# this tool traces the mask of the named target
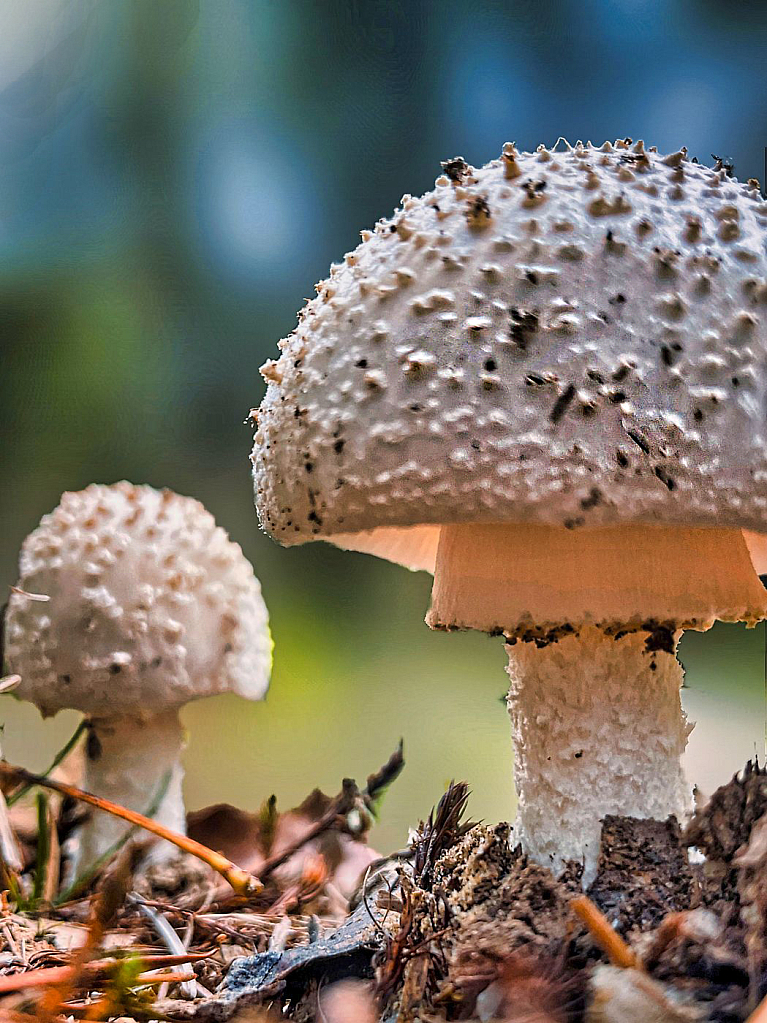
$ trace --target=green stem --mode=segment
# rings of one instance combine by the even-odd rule
[[[36,797],[38,830],[37,835],[36,863],[32,896],[32,906],[37,907],[44,897],[47,875],[50,865],[49,861],[51,849],[50,834],[50,824],[48,812],[49,800],[45,793],[39,792]]]

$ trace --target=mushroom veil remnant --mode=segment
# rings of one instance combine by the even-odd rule
[[[22,677],[16,694],[36,704],[45,716],[66,708],[79,710],[89,718],[85,787],[96,794],[143,813],[164,792],[154,818],[174,831],[185,833],[181,756],[184,742],[178,709],[191,700],[230,691],[256,701],[266,696],[271,664],[271,641],[259,582],[242,551],[196,499],[123,482],[110,486],[93,484],[80,493],[64,493],[59,504],[25,540],[21,550],[18,587],[12,589],[5,621],[5,656],[9,669]],[[91,864],[125,832],[124,822],[96,811],[81,830],[78,858],[83,865]],[[161,842],[152,853],[157,858],[173,854],[173,846]],[[48,601],[31,600],[27,594],[46,594]]]
[[[661,819],[687,810],[690,790],[679,763],[690,730],[680,705],[681,668],[675,655],[682,629],[708,629],[715,620],[756,622],[767,616],[767,592],[758,577],[767,570],[767,452],[764,411],[767,404],[767,207],[754,180],[742,185],[720,163],[708,169],[680,151],[666,155],[627,139],[599,146],[563,143],[524,154],[508,143],[499,158],[478,169],[457,158],[446,163],[433,191],[417,199],[406,194],[391,220],[382,220],[318,287],[276,361],[266,363],[267,394],[257,412],[253,457],[256,503],[264,530],[285,545],[321,539],[435,573],[429,624],[440,629],[478,629],[506,638],[519,805],[515,837],[537,861],[558,868],[568,859],[584,859],[587,879],[595,865],[602,816],[613,813]]]

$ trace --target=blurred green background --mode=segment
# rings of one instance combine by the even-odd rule
[[[767,8],[760,3],[617,0],[500,3],[268,0],[0,0],[0,427],[2,442],[0,581],[13,583],[19,542],[65,490],[127,477],[200,497],[251,558],[263,583],[276,643],[273,689],[264,705],[223,698],[188,707],[187,797],[190,808],[221,799],[252,807],[273,791],[287,808],[316,784],[336,792],[343,774],[361,778],[381,764],[403,735],[408,767],[385,801],[375,840],[382,849],[399,845],[453,776],[470,781],[472,815],[494,820],[513,813],[512,756],[504,706],[503,646],[482,636],[431,634],[422,621],[429,600],[430,578],[321,544],[283,551],[259,533],[252,505],[249,469],[250,430],[242,421],[264,392],[258,368],[287,332],[315,281],[408,191],[417,194],[431,187],[442,160],[460,153],[476,164],[493,158],[507,139],[528,150],[542,141],[638,137],[669,151],[684,144],[704,162],[713,152],[733,160],[739,178],[762,177],[767,137]],[[707,791],[764,744],[764,631],[722,627],[683,640],[691,711],[699,720],[690,751],[691,773]],[[43,723],[35,711],[8,698],[0,706],[5,755],[38,769],[75,726],[74,714]]]

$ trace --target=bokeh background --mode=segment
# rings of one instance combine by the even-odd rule
[[[359,230],[391,212],[403,193],[429,189],[443,160],[460,153],[476,164],[496,156],[507,139],[528,150],[542,141],[638,137],[669,151],[683,144],[704,162],[715,152],[733,161],[739,178],[763,177],[767,126],[767,6],[759,2],[671,0],[560,0],[553,2],[334,0],[0,0],[0,585],[13,584],[18,544],[65,490],[127,477],[200,497],[254,561],[271,611],[276,650],[272,691],[265,705],[221,698],[188,708],[187,798],[191,808],[222,799],[252,808],[273,791],[286,809],[316,784],[335,792],[344,774],[362,778],[382,763],[403,735],[408,767],[386,798],[375,839],[381,848],[397,847],[454,776],[470,781],[472,815],[494,821],[513,813],[512,756],[505,708],[502,646],[482,636],[431,634],[422,622],[431,590],[428,577],[320,544],[283,551],[258,532],[249,482],[250,429],[242,421],[264,392],[257,368],[295,324],[295,313],[331,264],[357,243]],[[699,721],[690,750],[691,773],[706,791],[764,745],[764,631],[721,626],[683,640],[690,711]],[[42,723],[34,710],[6,696],[0,704],[5,755],[40,769],[77,723],[73,714]]]

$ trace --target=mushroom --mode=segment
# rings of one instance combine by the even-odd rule
[[[713,170],[688,159],[685,149],[667,156],[627,139],[599,146],[563,143],[524,154],[508,143],[499,158],[476,170],[460,158],[448,162],[433,191],[403,203],[331,271],[264,372],[269,388],[255,416],[254,473],[256,502],[263,529],[285,545],[320,539],[435,573],[428,625],[441,629],[477,629],[504,637],[509,658],[509,708],[515,740],[518,813],[515,838],[535,860],[557,870],[569,859],[584,860],[586,881],[594,872],[602,817],[609,812],[660,819],[687,812],[691,794],[679,762],[690,730],[679,700],[683,673],[675,654],[682,629],[707,630],[715,620],[756,622],[766,617],[767,537],[761,535],[767,506],[766,391],[767,207],[754,180],[742,185],[718,164]]]
[[[231,691],[254,701],[266,696],[271,663],[271,643],[260,585],[241,550],[196,499],[121,481],[114,485],[92,485],[77,493],[64,493],[59,504],[25,540],[21,548],[18,586],[12,588],[5,619],[5,656],[9,669],[22,677],[16,694],[36,705],[46,717],[68,707],[86,714],[90,725],[86,753],[85,787],[98,795],[143,813],[159,799],[154,818],[175,832],[185,832],[181,757],[185,741],[178,713],[181,706],[194,699]],[[105,813],[95,813],[81,829],[77,861],[88,866],[124,834],[125,824]],[[173,846],[160,842],[151,852],[155,861],[174,854]]]

